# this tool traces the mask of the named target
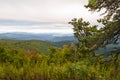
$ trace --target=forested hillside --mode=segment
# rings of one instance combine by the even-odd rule
[[[49,49],[49,47],[54,46],[52,43],[46,41],[36,40],[0,40],[0,46],[4,47],[4,48],[17,50],[21,49],[26,51],[31,50],[35,51],[42,54],[42,53],[47,54]]]

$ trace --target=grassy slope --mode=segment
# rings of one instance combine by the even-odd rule
[[[35,50],[39,52],[40,53],[42,53],[47,54],[48,52],[49,47],[52,46],[53,46],[53,44],[45,41],[35,40],[0,40],[0,45],[6,48],[13,49],[17,49],[30,50]]]

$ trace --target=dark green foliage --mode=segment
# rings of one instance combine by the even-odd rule
[[[89,2],[85,7],[89,8],[91,12],[92,11],[97,11],[95,10],[99,11],[103,9],[104,7],[105,9],[105,13],[103,14],[107,14],[104,18],[108,20],[109,19],[112,17],[113,17],[113,20],[119,20],[120,18],[120,1],[118,0],[89,0]]]
[[[92,48],[96,49],[95,48],[103,46],[110,43],[110,42],[114,42],[113,43],[117,41],[119,39],[120,33],[120,1],[118,0],[89,0],[89,3],[86,5],[87,9],[88,7],[90,11],[100,11],[104,8],[105,9],[104,18],[98,20],[98,22],[102,23],[104,25],[103,28],[100,29],[101,33],[102,32],[98,39],[98,41],[94,44],[97,45]]]
[[[107,44],[114,43],[119,39],[120,33],[120,1],[118,0],[89,0],[88,4],[84,6],[87,8],[89,8],[90,11],[100,11],[104,8],[106,10],[102,10],[106,12],[105,13],[101,15],[105,15],[104,16],[102,19],[98,19],[98,22],[103,24],[103,27],[98,30],[93,27],[93,26],[91,27],[95,29],[94,32],[96,34],[89,35],[88,34],[92,32],[93,30],[91,32],[91,29],[87,29],[86,31],[86,28],[91,28],[89,25],[89,22],[84,21],[81,19],[73,19],[72,22],[70,22],[74,27],[73,29],[75,33],[75,35],[79,41],[79,44],[81,41],[81,43],[86,45],[83,45],[89,48],[89,50],[93,51],[101,47],[103,47],[107,45]],[[97,35],[96,33],[97,31]],[[86,36],[87,34],[88,36]],[[119,51],[120,53],[120,50]]]
[[[74,18],[74,20],[73,18],[71,22],[68,22],[73,25],[73,29],[75,37],[78,39],[78,46],[77,44],[78,48],[84,48],[82,47],[91,48],[91,45],[92,47],[95,42],[96,39],[97,41],[97,36],[99,36],[101,32],[99,31],[101,30],[98,30],[96,25],[92,26],[90,26],[90,23],[85,21],[84,22],[82,18],[78,19]]]

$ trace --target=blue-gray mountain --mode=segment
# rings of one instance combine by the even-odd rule
[[[49,41],[53,42],[66,41],[76,41],[76,40],[72,34],[63,34],[65,35],[57,34],[52,33],[54,34],[50,33],[51,34],[39,34],[25,33],[17,33],[19,32],[15,33],[16,32],[12,33],[1,33],[0,35],[0,39],[4,39],[13,40],[38,40]]]

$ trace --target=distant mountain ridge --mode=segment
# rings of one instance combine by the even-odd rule
[[[69,47],[71,43],[77,43],[77,38],[76,40],[73,34],[57,34],[53,33],[47,34],[34,34],[30,33],[18,32],[15,32],[11,33],[0,33],[0,40],[1,38],[0,42],[3,43],[15,42],[20,41],[20,45],[28,42],[29,43],[33,43],[34,41],[36,46],[38,43],[41,47],[41,44],[39,44],[41,41],[41,40],[46,42],[42,42],[46,44],[43,45],[49,44],[53,46],[61,47],[65,44],[67,44]],[[120,48],[120,38],[118,41],[118,44],[110,44],[105,47],[107,48],[100,48],[94,52],[100,53],[98,54],[110,53],[110,52],[115,50],[116,49]],[[15,44],[10,44],[13,45]],[[37,47],[39,47],[38,45]],[[44,52],[43,50],[42,52]]]
[[[35,34],[31,33],[17,32],[13,32],[11,33],[0,33],[0,39],[4,39],[13,40],[38,40],[49,41],[53,42],[66,41],[76,41],[76,40],[73,35],[74,34],[58,34],[54,33],[46,34],[48,33],[44,34],[43,33],[41,34]]]
[[[11,33],[0,33],[0,45],[6,48],[11,49],[17,49],[30,50],[34,50],[40,53],[46,54],[49,53],[49,49],[48,51],[49,47],[51,47],[52,46],[61,48],[64,44],[70,45],[71,43],[76,41],[76,40],[72,34],[58,34],[54,33],[46,34],[48,33],[42,34],[35,34],[31,33],[17,32],[13,32]]]

